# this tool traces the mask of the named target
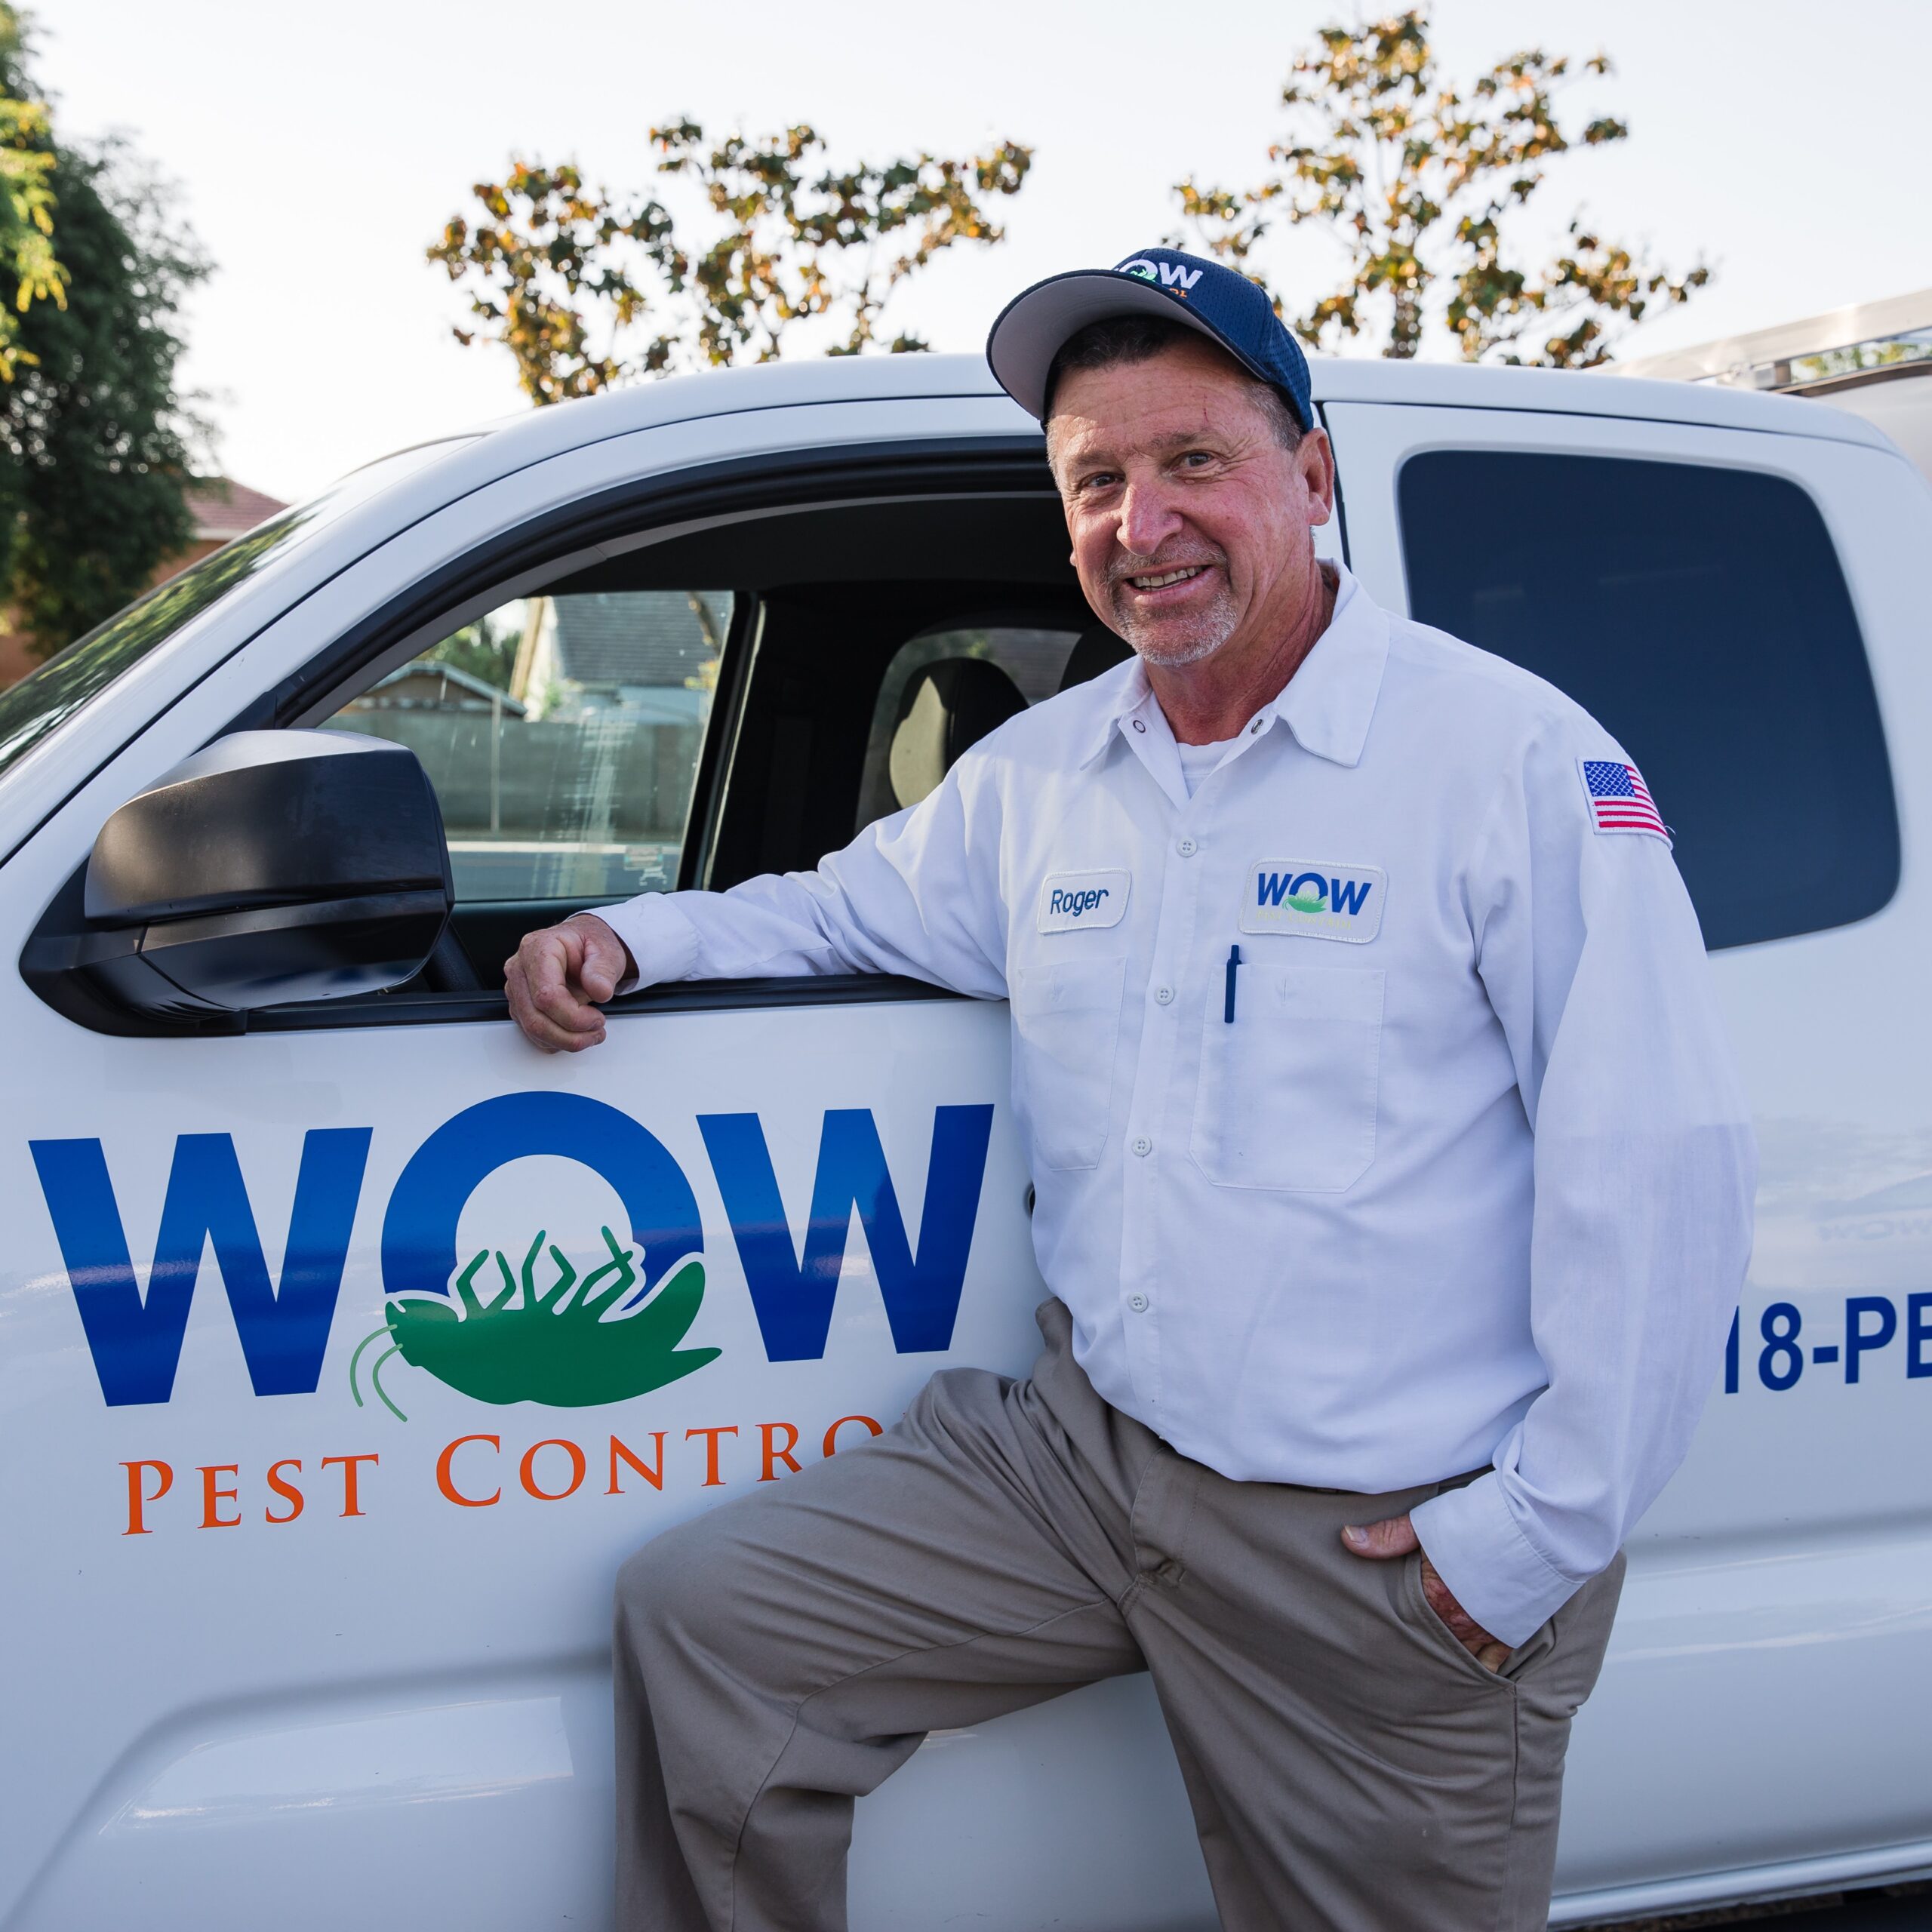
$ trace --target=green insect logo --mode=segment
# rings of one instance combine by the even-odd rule
[[[480,1251],[455,1278],[451,1298],[411,1296],[389,1302],[384,1325],[365,1338],[351,1359],[351,1392],[358,1407],[364,1402],[356,1370],[365,1350],[380,1339],[390,1345],[372,1361],[368,1381],[375,1396],[401,1420],[407,1418],[381,1384],[380,1370],[394,1354],[475,1399],[501,1406],[527,1400],[553,1407],[585,1407],[627,1400],[678,1380],[718,1358],[718,1349],[678,1347],[698,1314],[704,1293],[704,1267],[689,1260],[651,1294],[626,1301],[639,1281],[638,1255],[605,1227],[600,1231],[610,1259],[582,1275],[558,1246],[547,1245],[552,1279],[541,1287],[537,1275],[549,1235],[540,1229],[515,1272],[503,1251]],[[478,1278],[493,1258],[501,1287],[486,1300]],[[485,1278],[485,1293],[497,1286]]]
[[[379,1343],[366,1380],[375,1397],[400,1419],[407,1419],[380,1380],[393,1355],[472,1398],[498,1405],[525,1401],[571,1408],[622,1401],[678,1380],[718,1358],[718,1348],[680,1346],[700,1312],[706,1286],[699,1210],[688,1182],[665,1147],[629,1115],[581,1094],[535,1091],[500,1097],[464,1110],[433,1133],[408,1163],[391,1196],[382,1232],[384,1324],[363,1338],[350,1360],[351,1394],[362,1405],[361,1359]],[[455,1245],[458,1220],[475,1189],[499,1167],[530,1155],[563,1156],[595,1170],[617,1191],[629,1220],[629,1239],[602,1228],[605,1259],[583,1273],[540,1228],[516,1265],[503,1251],[484,1248],[460,1263]]]

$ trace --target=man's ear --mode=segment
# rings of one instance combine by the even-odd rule
[[[1310,503],[1310,527],[1324,526],[1331,520],[1334,511],[1336,472],[1332,447],[1324,430],[1312,427],[1306,431],[1294,453],[1297,469],[1302,477]]]

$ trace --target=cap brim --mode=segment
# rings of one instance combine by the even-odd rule
[[[1217,344],[1259,380],[1272,384],[1275,379],[1260,369],[1189,307],[1185,298],[1115,270],[1072,270],[1034,285],[1015,297],[998,316],[989,335],[986,355],[995,377],[1008,393],[1035,418],[1044,419],[1048,378],[1055,355],[1071,336],[1091,323],[1127,314],[1153,314],[1189,328]]]

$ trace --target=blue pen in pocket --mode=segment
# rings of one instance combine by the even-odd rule
[[[1232,1024],[1235,1017],[1237,975],[1241,961],[1239,946],[1236,944],[1231,947],[1226,968],[1224,1007],[1224,1023]]]

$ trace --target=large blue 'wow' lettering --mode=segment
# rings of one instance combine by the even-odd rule
[[[852,1212],[857,1208],[881,1288],[896,1349],[901,1353],[942,1351],[950,1346],[983,1177],[994,1110],[990,1104],[937,1108],[917,1255],[913,1254],[872,1113],[866,1109],[827,1110],[825,1118],[801,1262],[796,1251],[762,1129],[755,1113],[700,1116],[698,1121],[736,1240],[768,1359],[775,1361],[823,1358]]]
[[[204,1246],[212,1242],[256,1395],[312,1393],[318,1386],[373,1130],[365,1128],[310,1130],[305,1137],[280,1284],[272,1284],[231,1136],[223,1133],[178,1136],[145,1300],[137,1287],[125,1231],[99,1139],[45,1140],[29,1143],[106,1402],[113,1407],[169,1400]]]

